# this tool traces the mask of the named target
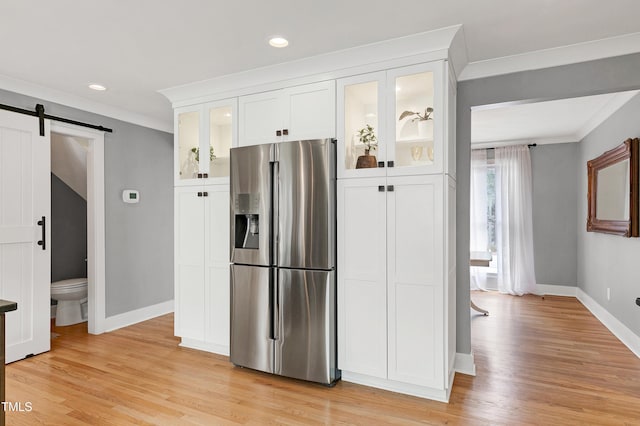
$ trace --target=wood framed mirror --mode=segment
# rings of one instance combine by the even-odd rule
[[[639,212],[638,151],[640,139],[626,139],[622,144],[592,160],[587,162],[588,178],[588,208],[587,231],[594,232],[599,232],[630,237],[639,237]]]

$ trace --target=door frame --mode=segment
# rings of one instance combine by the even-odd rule
[[[105,268],[105,187],[104,164],[104,133],[67,124],[51,121],[51,132],[67,136],[84,138],[88,140],[87,159],[87,242],[88,272],[87,276],[88,282],[88,333],[93,334],[102,334],[105,330],[106,314],[105,301],[106,297]]]

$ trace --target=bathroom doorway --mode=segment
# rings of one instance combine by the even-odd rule
[[[87,331],[92,334],[104,333],[105,307],[105,272],[104,189],[104,134],[70,125],[51,123],[52,213],[52,282],[73,278],[87,278],[87,301],[82,307],[87,319]]]

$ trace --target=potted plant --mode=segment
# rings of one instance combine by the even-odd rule
[[[195,161],[198,162],[199,162],[199,148],[197,147],[195,147],[190,150],[195,154]],[[214,154],[214,150],[212,146],[210,146],[209,154],[210,160],[210,162],[214,160],[216,157]]]
[[[365,155],[359,156],[356,163],[356,169],[361,168],[372,168],[377,167],[376,157],[370,154],[371,150],[377,150],[377,139],[375,135],[373,127],[368,124],[366,126],[358,131],[357,134],[361,143],[365,146]]]
[[[418,137],[427,137],[429,132],[428,131],[428,124],[433,124],[427,122],[433,119],[432,115],[434,111],[432,107],[427,107],[424,111],[424,113],[409,111],[405,111],[400,115],[399,120],[400,121],[407,117],[413,116],[417,116],[413,118],[412,117],[411,122],[418,121]]]

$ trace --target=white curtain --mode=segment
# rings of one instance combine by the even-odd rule
[[[511,146],[495,149],[496,185],[496,240],[497,246],[498,288],[500,292],[516,295],[535,293],[536,285],[534,266],[532,219],[532,183],[531,164],[528,146]]]
[[[487,201],[487,156],[485,148],[480,150],[472,150],[471,154],[470,199],[470,251],[486,252],[488,250]],[[486,267],[470,267],[470,286],[471,290],[487,290]]]

